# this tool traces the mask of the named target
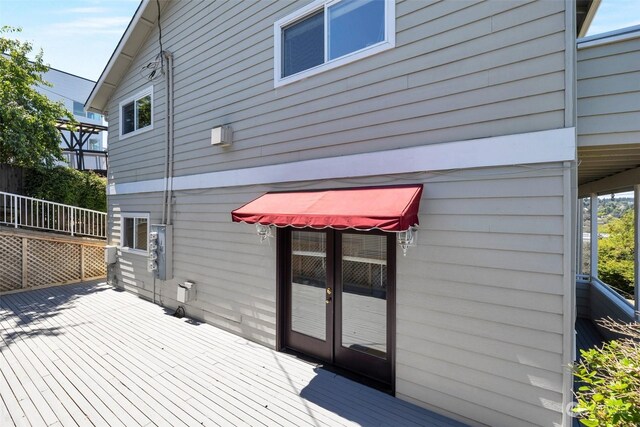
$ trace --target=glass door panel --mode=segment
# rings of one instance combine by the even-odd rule
[[[327,324],[326,320],[327,258],[327,238],[325,233],[300,231],[292,231],[291,244],[291,317],[290,322],[291,330],[317,339],[326,340]]]
[[[298,230],[290,229],[281,235],[279,243],[282,247],[282,276],[286,311],[283,315],[285,347],[333,364],[392,387],[393,343],[395,292],[395,235],[388,233],[327,230]]]
[[[341,306],[342,318],[342,324],[341,345],[346,348],[384,359],[387,353],[387,236],[381,235],[349,234],[345,233],[342,236],[342,302]]]

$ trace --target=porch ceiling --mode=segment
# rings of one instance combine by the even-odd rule
[[[580,193],[584,194],[587,188],[596,189],[598,193],[605,193],[611,191],[618,191],[630,189],[636,184],[640,183],[637,179],[636,174],[630,172],[640,167],[640,144],[610,145],[578,147],[578,184],[580,188]]]

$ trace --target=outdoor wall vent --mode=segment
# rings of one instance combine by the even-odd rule
[[[104,257],[105,255],[105,262],[107,265],[111,265],[116,263],[117,259],[117,250],[115,245],[106,245],[105,248]]]
[[[194,283],[190,281],[186,281],[183,283],[178,284],[177,291],[177,301],[181,303],[185,303],[190,299],[189,296],[191,290],[194,285]]]
[[[224,147],[229,147],[232,143],[232,131],[231,127],[227,125],[223,125],[212,129],[211,132],[211,145],[215,146]]]

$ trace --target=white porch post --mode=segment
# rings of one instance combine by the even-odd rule
[[[590,240],[590,275],[592,280],[598,277],[598,223],[597,219],[598,205],[598,199],[597,194],[593,193],[590,196],[591,221]]]
[[[584,223],[583,202],[583,198],[577,198],[577,234],[576,263],[576,275],[583,274],[582,267],[583,260],[584,230]]]
[[[636,321],[640,320],[640,280],[639,276],[640,270],[640,245],[639,247],[640,235],[640,185],[636,184],[634,187],[634,313]]]

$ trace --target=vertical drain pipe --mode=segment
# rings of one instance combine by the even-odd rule
[[[163,199],[162,224],[171,224],[171,205],[173,181],[173,100],[173,56],[171,52],[166,51],[162,51],[161,54],[166,61],[165,88],[165,161],[164,182]],[[156,279],[154,274],[153,285],[153,303],[156,304]]]
[[[173,72],[173,56],[171,52],[166,51],[162,52],[165,58],[167,67],[166,80],[166,94],[167,98],[166,103],[167,137],[168,153],[167,176],[167,182],[166,184],[168,189],[167,193],[166,202],[167,217],[166,224],[171,226],[172,222],[172,206],[173,175],[174,149],[174,113]]]

